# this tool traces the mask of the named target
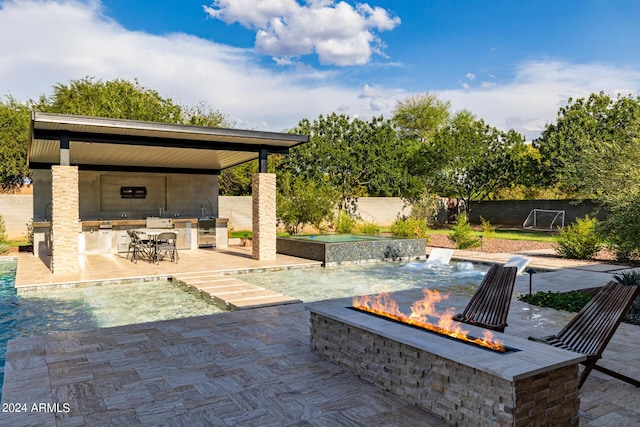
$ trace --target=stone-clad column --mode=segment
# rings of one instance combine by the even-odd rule
[[[258,173],[253,175],[252,180],[252,194],[253,214],[252,223],[253,227],[252,258],[259,260],[276,260],[276,228],[277,224],[276,211],[276,175],[269,173]]]
[[[78,225],[79,215],[79,176],[77,166],[63,166],[53,165],[52,170],[52,253],[51,268],[54,274],[74,273],[79,271]]]

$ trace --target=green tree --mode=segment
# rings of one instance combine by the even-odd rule
[[[305,225],[313,225],[318,229],[322,229],[322,223],[331,220],[337,200],[336,193],[326,185],[312,181],[308,181],[303,178],[294,176],[289,173],[282,173],[278,182],[278,188],[276,206],[278,219],[284,226],[288,234],[301,234]]]
[[[424,146],[421,156],[425,175],[430,189],[441,196],[461,198],[464,202],[467,211],[471,210],[473,201],[486,200],[495,190],[509,185],[517,178],[516,161],[525,149],[523,137],[515,131],[503,132],[486,124],[467,111],[461,111],[456,114],[450,123],[435,134],[431,143]]]
[[[124,119],[172,123],[183,123],[183,109],[169,98],[163,98],[157,91],[140,86],[137,80],[133,82],[120,79],[105,82],[88,77],[77,80],[72,80],[68,85],[62,84],[55,85],[51,97],[41,96],[33,108],[44,112]]]
[[[7,96],[5,101],[0,100],[0,188],[5,191],[10,191],[20,187],[23,183],[25,178],[29,176],[29,171],[27,165],[27,149],[29,134],[30,111],[27,105],[16,101],[13,97]]]
[[[556,181],[582,198],[591,198],[607,210],[607,216],[597,228],[600,235],[615,252],[618,259],[624,261],[640,259],[640,172],[640,96],[619,96],[612,98],[602,92],[588,97],[569,101],[569,105],[559,110],[557,124],[549,125],[538,141],[542,161],[548,169],[549,181]]]
[[[410,173],[408,160],[410,147],[398,141],[391,122],[380,117],[365,121],[333,113],[327,116],[321,116],[312,122],[304,118],[292,132],[310,135],[310,142],[293,148],[280,165],[283,169],[298,177],[303,177],[309,182],[326,183],[340,194],[340,209],[353,210],[358,198],[362,196],[402,196],[416,192],[420,185],[419,180]]]
[[[10,97],[6,97],[6,101],[0,101],[0,187],[5,190],[20,187],[29,171],[26,164],[30,114],[31,110],[55,113],[172,123],[219,127],[231,127],[232,125],[223,114],[202,102],[193,107],[182,107],[174,103],[171,99],[160,96],[157,91],[142,87],[137,81],[131,82],[121,79],[103,81],[88,77],[83,79],[73,80],[68,84],[56,84],[50,97],[43,95],[36,101],[31,100],[23,104]]]
[[[419,139],[423,141],[430,141],[433,135],[440,129],[447,124],[450,118],[450,101],[440,101],[434,93],[426,93],[424,94],[410,96],[401,101],[397,101],[394,109],[392,121],[402,138],[413,139]]]
[[[587,98],[569,99],[567,106],[560,108],[557,116],[556,123],[547,125],[541,136],[533,143],[540,151],[542,168],[540,176],[544,179],[544,184],[549,185],[560,183],[566,191],[586,195],[593,194],[598,188],[592,188],[594,183],[589,181],[589,177],[593,175],[587,161],[593,154],[607,148],[607,144],[615,143],[619,140],[627,140],[630,132],[640,116],[640,97],[620,96],[614,99],[602,92],[598,94],[592,94]]]

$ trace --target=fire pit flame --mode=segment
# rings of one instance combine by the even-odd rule
[[[436,290],[432,291],[423,288],[424,298],[413,303],[411,307],[411,314],[407,315],[401,312],[398,304],[389,293],[380,293],[375,295],[357,296],[353,298],[353,308],[380,316],[425,329],[430,331],[494,350],[500,352],[505,352],[506,350],[503,344],[495,338],[492,332],[485,330],[482,338],[468,337],[468,331],[462,329],[462,324],[453,320],[454,313],[453,309],[448,309],[443,313],[438,313],[434,305],[448,298],[449,294],[442,294]]]

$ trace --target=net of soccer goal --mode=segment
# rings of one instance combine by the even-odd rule
[[[523,224],[523,229],[529,229],[549,231],[553,231],[558,229],[564,227],[565,214],[565,210],[532,209]]]

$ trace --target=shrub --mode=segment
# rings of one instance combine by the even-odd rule
[[[429,239],[429,229],[426,220],[422,220],[413,218],[397,218],[391,226],[390,230],[394,236],[412,238],[425,238],[427,243]]]
[[[4,219],[2,215],[0,215],[0,244],[8,241],[8,238],[6,232],[6,227]]]
[[[335,227],[337,233],[345,234],[350,233],[353,231],[356,225],[356,218],[348,213],[347,211],[341,210],[338,214]]]
[[[0,244],[0,255],[5,255],[9,253],[10,251],[10,246],[8,243],[4,242],[3,242],[1,243]]]
[[[486,242],[494,238],[496,233],[494,225],[493,227],[490,222],[481,216],[480,217],[481,223],[482,235]]]
[[[364,221],[366,222],[360,222],[356,224],[355,229],[357,233],[365,234],[370,235],[378,235],[380,232],[380,227],[376,224],[372,222],[368,221]]]
[[[279,190],[277,194],[277,201],[276,206],[278,219],[283,225],[288,234],[292,235],[301,233],[305,225],[312,224],[318,226],[324,221],[329,220],[333,214],[333,209],[335,205],[336,195],[331,189],[324,185],[308,181],[285,174],[280,181]]]
[[[571,224],[567,227],[561,229],[559,234],[556,239],[558,246],[556,252],[561,256],[565,258],[580,259],[591,259],[602,249],[602,243],[600,238],[596,233],[597,219],[591,218],[588,215],[583,218],[578,218],[575,223]]]
[[[550,292],[540,292],[530,295],[527,294],[519,296],[519,300],[536,306],[555,308],[553,309],[575,312],[579,311],[593,296],[593,292],[581,291],[573,291],[564,293]]]
[[[455,243],[457,249],[466,249],[480,246],[480,239],[472,236],[473,231],[467,217],[466,213],[461,213],[457,218],[450,234],[449,235],[449,240]]]

